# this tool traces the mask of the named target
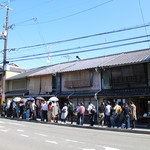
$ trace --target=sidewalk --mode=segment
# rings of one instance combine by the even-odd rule
[[[101,130],[109,131],[120,132],[130,133],[143,134],[149,134],[150,136],[150,129],[146,128],[140,128],[130,129],[114,128],[109,128],[106,126],[101,127],[97,125],[91,126],[88,124],[80,125],[76,125],[75,121],[72,125],[70,122],[68,122],[65,124],[60,121],[57,123],[53,123],[53,121],[51,122],[44,122],[40,121],[40,119],[35,120],[37,121],[33,120],[29,120],[23,119],[12,118],[0,117],[0,118],[5,119],[15,120],[20,121],[24,121],[37,123],[46,124],[61,126],[71,127],[82,128],[88,129]]]

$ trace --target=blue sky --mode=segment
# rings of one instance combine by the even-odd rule
[[[130,43],[138,41],[143,41],[148,39],[147,37],[139,39],[122,42],[103,45],[92,47],[85,48],[81,49],[76,47],[80,47],[94,44],[111,42],[112,41],[142,36],[149,35],[150,31],[150,27],[110,34],[105,34],[100,36],[96,36],[68,42],[64,42],[55,44],[48,44],[44,46],[20,49],[18,48],[26,47],[34,45],[43,44],[66,40],[101,33],[123,29],[137,26],[138,25],[148,24],[150,21],[149,16],[150,12],[149,8],[150,4],[150,0],[10,0],[9,7],[13,8],[9,13],[9,25],[14,25],[14,30],[9,29],[8,38],[8,49],[11,50],[7,52],[7,59],[10,63],[14,63],[24,68],[32,68],[64,62],[75,60],[77,55],[83,59],[90,58],[123,52],[141,49],[148,48],[150,47],[150,43],[147,42],[138,44],[134,44],[126,46],[117,47],[113,48],[108,48],[84,53],[68,54],[55,57],[53,56],[57,54],[62,54],[70,52],[75,52],[83,50],[95,49],[105,47],[114,46],[122,44]],[[6,10],[5,8],[0,8],[0,32],[3,31],[3,25],[5,24]],[[40,55],[46,57],[44,58],[32,59],[33,57],[28,60],[21,60],[17,57],[31,56],[41,53],[48,53],[45,55]],[[4,41],[0,39],[0,51],[4,50]],[[53,53],[60,50],[72,49],[73,48],[78,48],[71,51],[64,51],[60,53]],[[7,0],[0,0],[0,4],[7,4]],[[3,55],[4,54],[0,53],[0,64],[3,60]],[[12,49],[16,49],[13,52]]]

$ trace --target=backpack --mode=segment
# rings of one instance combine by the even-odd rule
[[[68,111],[74,111],[74,105],[71,103],[69,103],[68,106]]]
[[[93,107],[91,110],[92,115],[93,114],[96,113],[96,109]]]

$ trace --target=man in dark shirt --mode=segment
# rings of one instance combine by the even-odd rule
[[[128,103],[125,103],[124,108],[123,106],[124,116],[124,121],[126,129],[129,129],[130,127],[130,115],[131,111],[129,106]]]

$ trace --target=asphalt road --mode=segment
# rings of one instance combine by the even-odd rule
[[[64,126],[60,126],[48,124],[34,123],[32,122],[20,121],[5,119],[0,118],[0,150],[149,150],[150,148],[150,135],[143,134],[125,133],[124,132],[120,133],[121,132],[108,131],[89,129],[72,127]]]

